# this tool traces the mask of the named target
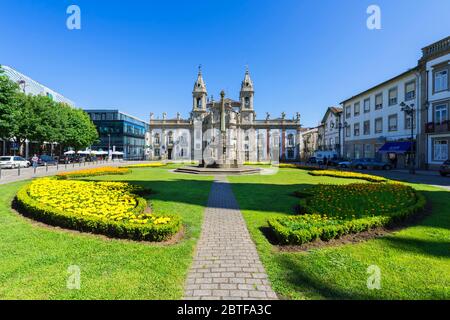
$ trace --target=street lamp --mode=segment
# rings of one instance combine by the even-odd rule
[[[405,112],[405,115],[409,116],[410,120],[411,136],[410,135],[411,147],[410,170],[410,174],[415,174],[415,154],[414,133],[414,112],[415,114],[414,104],[409,105],[404,102],[402,102],[401,104],[400,102],[401,110],[401,111]]]

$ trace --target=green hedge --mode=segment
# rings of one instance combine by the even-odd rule
[[[114,238],[119,238],[136,240],[141,241],[163,241],[168,239],[179,231],[181,227],[181,220],[179,216],[175,215],[163,215],[171,219],[167,224],[161,224],[157,225],[151,224],[140,225],[136,224],[127,224],[126,222],[108,221],[104,221],[98,218],[88,217],[84,217],[59,210],[42,204],[29,196],[28,191],[28,185],[20,189],[15,199],[16,206],[20,213],[35,220],[43,222],[47,224],[64,228],[76,230],[82,232],[88,232],[105,235]],[[133,212],[137,214],[143,213],[147,206],[145,198],[137,197],[138,203]],[[159,215],[154,216],[159,218]]]
[[[298,229],[290,228],[287,222],[295,222],[296,219],[302,219],[302,216],[284,217],[273,218],[268,221],[269,225],[280,243],[281,244],[301,245],[319,239],[326,241],[338,238],[344,235],[358,233],[379,227],[389,226],[401,222],[406,218],[424,209],[426,202],[425,197],[420,193],[416,192],[416,203],[408,208],[394,212],[389,216],[375,216],[367,217],[351,220],[332,220],[319,227],[313,226],[307,229]]]

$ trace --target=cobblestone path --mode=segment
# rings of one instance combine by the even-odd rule
[[[245,223],[230,185],[225,177],[217,177],[211,188],[207,207],[205,213],[201,236],[198,242],[195,256],[187,280],[185,288],[185,299],[204,299],[209,300],[228,299],[232,300],[243,299],[278,299],[271,287],[266,273],[257,253],[256,247],[251,239]]]

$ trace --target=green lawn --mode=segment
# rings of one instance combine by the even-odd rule
[[[134,169],[131,175],[98,177],[98,180],[107,180],[128,181],[146,186],[158,192],[150,197],[153,210],[158,213],[176,213],[181,215],[186,228],[186,236],[182,242],[171,246],[154,245],[102,238],[98,236],[45,228],[31,223],[10,210],[11,202],[16,192],[25,182],[16,183],[0,186],[0,299],[178,299],[182,297],[185,278],[192,259],[195,244],[200,232],[202,217],[210,189],[212,179],[208,177],[178,175],[168,172],[167,168],[150,168],[146,169]],[[67,270],[70,265],[78,265],[81,269],[81,290],[68,290],[66,285],[69,274]]]
[[[280,252],[268,242],[262,231],[267,227],[268,217],[290,215],[294,213],[294,207],[299,200],[290,194],[295,191],[302,190],[319,183],[348,184],[358,180],[341,179],[328,177],[314,177],[301,170],[295,169],[281,169],[278,174],[270,176],[247,176],[229,177],[229,181],[233,183],[233,190],[237,198],[251,234],[257,246],[258,251],[274,288],[280,297],[291,299],[450,299],[450,192],[423,185],[411,185],[423,192],[432,205],[432,214],[415,225],[384,237],[360,243],[312,250],[308,252]],[[381,290],[371,290],[367,289],[367,268],[371,265],[377,265],[381,270]]]

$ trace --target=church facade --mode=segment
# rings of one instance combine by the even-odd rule
[[[147,155],[150,160],[197,161],[206,165],[231,166],[251,162],[265,162],[294,161],[298,160],[300,156],[300,114],[289,120],[283,112],[280,117],[273,119],[267,113],[265,119],[257,120],[254,105],[254,84],[247,69],[241,85],[239,100],[233,100],[225,96],[225,92],[221,92],[219,101],[209,98],[206,85],[200,69],[192,93],[192,108],[189,119],[181,119],[179,112],[176,118],[168,119],[166,114],[163,114],[162,119],[154,119],[154,114],[150,113],[150,129],[147,139],[148,148]]]

